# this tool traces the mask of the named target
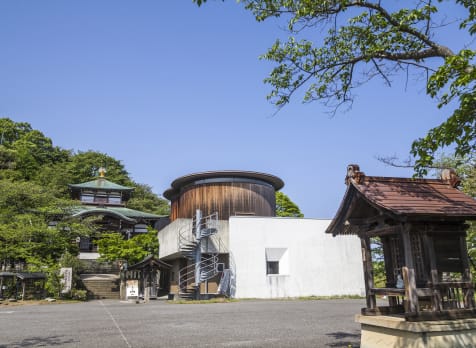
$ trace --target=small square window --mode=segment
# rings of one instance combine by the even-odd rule
[[[268,261],[266,262],[267,266],[267,274],[279,274],[279,261]]]

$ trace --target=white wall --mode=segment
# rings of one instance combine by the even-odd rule
[[[173,256],[178,257],[179,255],[178,244],[179,246],[179,231],[187,226],[191,226],[191,219],[177,219],[162,229],[158,232],[159,250],[159,258],[161,259],[165,257],[171,257]]]
[[[246,217],[231,217],[229,221],[229,243],[236,270],[236,287],[235,298],[268,298],[310,296],[355,295],[365,295],[360,243],[359,238],[355,236],[334,236],[324,233],[331,220],[324,220],[292,218]],[[285,274],[273,275],[266,275],[266,248],[270,249],[287,248],[280,261],[280,272]]]

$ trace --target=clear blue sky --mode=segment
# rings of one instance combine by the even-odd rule
[[[270,87],[262,82],[273,66],[257,58],[279,37],[285,37],[284,22],[273,21],[257,23],[251,14],[233,1],[212,1],[200,9],[189,0],[157,1],[88,0],[76,1],[44,1],[3,0],[0,5],[0,117],[8,117],[18,122],[27,122],[53,140],[55,145],[77,151],[93,150],[106,153],[122,161],[134,180],[151,186],[156,193],[162,194],[177,177],[192,173],[213,170],[243,170],[264,172],[278,176],[286,182],[283,190],[309,218],[332,218],[345,191],[344,179],[347,163],[357,163],[366,174],[384,176],[410,176],[412,171],[388,167],[374,157],[395,155],[407,159],[412,141],[443,121],[448,110],[437,110],[435,101],[425,95],[424,83],[411,78],[406,89],[403,80],[395,80],[393,88],[387,88],[382,81],[375,81],[356,92],[358,96],[350,112],[339,112],[332,118],[319,103],[303,104],[298,98],[274,116],[275,108],[265,99]],[[454,36],[442,39],[452,48],[459,49]]]

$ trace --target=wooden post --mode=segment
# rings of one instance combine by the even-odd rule
[[[150,294],[151,290],[150,286],[151,284],[150,280],[151,273],[148,265],[146,268],[145,266],[143,270],[144,286],[144,302],[148,303],[150,300]]]
[[[406,300],[405,311],[407,312],[418,313],[419,309],[418,302],[418,297],[416,291],[416,283],[415,276],[414,263],[410,237],[409,231],[411,226],[408,224],[401,223],[400,227],[404,249],[405,265],[402,269],[403,277],[405,288],[405,294]]]
[[[434,247],[433,238],[431,237],[425,232],[423,236],[423,240],[426,250],[426,254],[428,258],[430,269],[430,275],[429,279],[431,279],[432,287],[432,311],[440,311],[442,307],[442,300],[440,290],[438,285],[439,281],[438,273],[436,261],[436,256]]]
[[[120,299],[123,300],[127,300],[126,295],[126,284],[128,271],[124,270],[123,269],[120,273]]]
[[[468,255],[465,235],[460,236],[460,255],[462,263],[463,272],[462,273],[462,280],[470,286],[466,289],[462,289],[463,294],[464,308],[469,309],[469,308],[473,309],[475,308],[474,297],[474,291],[471,272],[470,267]]]
[[[370,238],[368,237],[361,236],[361,241],[362,255],[364,275],[366,295],[366,303],[368,309],[376,309],[376,299],[375,295],[371,293],[371,289],[374,287],[373,276],[373,272],[371,255],[370,242]]]

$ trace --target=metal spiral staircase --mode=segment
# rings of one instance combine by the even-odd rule
[[[183,299],[200,299],[200,284],[213,277],[218,274],[218,251],[214,249],[210,250],[208,246],[210,237],[217,233],[218,229],[218,214],[214,213],[205,217],[201,217],[201,211],[197,210],[196,214],[192,221],[192,226],[189,225],[179,231],[179,249],[184,257],[192,263],[179,270],[179,297]]]

